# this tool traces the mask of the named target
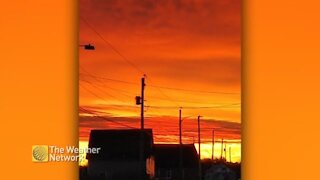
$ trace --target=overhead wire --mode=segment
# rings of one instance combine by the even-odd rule
[[[107,117],[100,116],[93,112],[82,107],[79,107],[80,110],[94,116],[95,117],[111,122],[115,124],[116,124],[132,129],[138,129],[138,128],[128,125],[125,124],[117,121],[106,118]]]
[[[240,103],[236,103],[234,104],[219,105],[215,106],[183,106],[183,109],[209,109],[224,108],[232,108],[237,105],[240,105]],[[177,109],[181,107],[177,106],[149,106],[150,108],[163,109]]]
[[[94,32],[95,32],[100,39],[101,39],[115,52],[126,62],[134,68],[145,76],[145,72],[141,70],[138,66],[133,63],[125,56],[119,51],[108,41],[89,23],[86,19],[81,16],[80,15],[81,20]],[[160,93],[171,101],[175,104],[178,105],[178,103],[177,103],[167,95],[160,89],[156,87]]]
[[[131,98],[134,96],[128,95],[130,94],[126,92],[119,89],[115,88],[105,85],[102,87],[105,87],[114,91],[115,92],[116,92],[122,95],[127,97]],[[108,94],[106,91],[95,84],[94,84],[89,81],[85,80],[80,80],[87,83],[93,86],[100,91],[106,94]]]
[[[148,106],[148,108],[163,109],[178,109],[182,107],[177,102],[162,91],[162,89],[187,92],[198,93],[219,94],[239,95],[239,93],[231,92],[225,92],[209,91],[197,90],[178,88],[173,87],[169,87],[154,85],[152,83],[147,85],[149,86],[147,87],[152,87],[157,89],[166,99],[176,105],[177,106]],[[142,74],[145,74],[143,70],[140,69],[137,65],[133,63],[125,56],[118,50],[95,29],[87,20],[82,17],[80,17],[85,24],[101,39],[117,54],[128,64]],[[203,109],[222,108],[226,108],[226,106],[231,106],[240,105],[240,103],[234,103],[236,104],[231,104],[219,106],[185,106],[182,108],[187,109]],[[105,80],[113,81],[114,82],[130,84],[134,85],[138,85],[140,84],[136,83],[120,80],[110,78],[100,77],[95,76],[90,74],[85,74],[81,73],[80,75],[89,76],[93,78],[97,78]],[[104,99],[98,96],[97,96],[98,98],[102,99]],[[116,90],[115,87],[114,90]],[[95,93],[90,93],[93,94]]]
[[[135,69],[142,74],[145,74],[145,72],[141,70],[138,66],[133,63],[125,56],[119,51],[118,51],[116,47],[114,46],[99,33],[86,19],[81,16],[80,17],[80,18],[94,33],[104,42],[117,54],[121,57],[124,61]]]
[[[241,93],[236,92],[232,92],[214,91],[206,91],[190,89],[180,88],[164,86],[153,85],[152,83],[147,85],[149,86],[148,87],[163,89],[166,89],[176,91],[182,91],[187,92],[200,93],[217,94],[235,95],[239,95]],[[81,74],[79,75],[90,76],[93,78],[95,78],[102,79],[112,81],[123,83],[129,84],[140,85],[139,83],[132,82],[126,81],[110,78],[98,76],[83,74]]]
[[[98,98],[108,103],[109,103],[109,102],[99,95],[92,91],[88,88],[80,84],[79,83],[80,87],[81,87],[91,94],[97,98]],[[125,102],[124,100],[123,102],[123,100],[116,97],[112,95],[105,92],[105,94],[117,100],[118,101],[126,103]]]

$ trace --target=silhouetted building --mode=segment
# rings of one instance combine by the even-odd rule
[[[153,137],[151,129],[140,130],[138,129],[128,129],[124,130],[92,130],[90,134],[89,144],[89,148],[95,147],[97,148],[101,147],[100,154],[87,154],[88,164],[87,172],[89,177],[101,177],[105,179],[119,180],[138,179],[152,179],[154,176],[154,159],[152,154],[153,150]]]
[[[155,156],[156,180],[177,180],[181,179],[188,180],[198,180],[198,167],[199,163],[197,151],[196,150],[194,144],[185,144],[181,145],[181,150],[179,144],[154,144]],[[182,162],[180,165],[180,157],[182,157]],[[182,163],[182,170],[180,167]]]

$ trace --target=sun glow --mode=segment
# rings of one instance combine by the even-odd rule
[[[220,159],[221,157],[225,159],[229,162],[241,162],[241,144],[239,143],[228,143],[226,146],[226,150],[224,145],[222,152],[221,149],[221,143],[215,143],[214,152],[214,159]],[[211,159],[212,155],[212,144],[210,143],[202,143],[201,146],[201,159]],[[79,166],[87,166],[88,162],[86,158],[86,154],[82,152],[83,153],[79,154],[80,158],[79,162]],[[80,149],[84,149],[88,147],[88,141],[79,141],[79,147]],[[196,143],[194,144],[197,151],[198,151],[198,143]],[[229,147],[231,147],[231,157],[230,155]],[[221,152],[223,153],[221,156]],[[223,150],[225,149],[226,151]]]
[[[133,129],[140,128],[140,120],[141,108],[135,100],[135,96],[142,96],[141,76],[145,77],[144,100],[144,127],[152,130],[155,143],[173,144],[179,142],[179,110],[182,106],[182,140],[184,144],[197,143],[197,116],[201,115],[201,159],[211,158],[211,143],[213,129],[215,133],[214,138],[217,140],[224,139],[228,141],[224,156],[228,161],[237,162],[241,162],[241,5],[240,1],[231,2],[213,1],[182,1],[178,3],[171,1],[164,2],[160,1],[135,1],[128,6],[127,1],[81,1],[80,11],[80,33],[79,40],[81,44],[92,43],[97,48],[93,51],[79,50],[79,68],[79,108],[80,112],[79,129],[80,147],[86,147],[91,129]],[[215,159],[221,157],[221,148],[218,140],[214,148]],[[87,160],[83,158],[79,165],[86,165]]]
[[[87,161],[86,157],[86,153],[83,152],[85,151],[80,151],[79,156],[80,157],[79,160],[79,165],[82,166],[87,166],[88,161]],[[80,149],[84,149],[88,148],[88,141],[79,141],[79,147]]]

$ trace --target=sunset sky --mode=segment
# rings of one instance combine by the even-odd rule
[[[140,95],[141,89],[140,81],[142,76],[146,73],[145,104],[145,127],[153,129],[155,143],[178,143],[178,117],[179,107],[182,107],[183,125],[183,143],[197,143],[197,116],[201,115],[202,158],[211,158],[211,135],[214,128],[217,141],[223,138],[229,142],[226,147],[232,147],[232,161],[241,161],[241,155],[241,31],[240,0],[96,0],[80,0],[79,38],[80,44],[93,44],[97,50],[89,51],[79,48],[79,57],[80,125],[79,129],[80,141],[80,146],[86,146],[90,129],[94,129],[140,127],[140,107],[135,104],[135,96]],[[220,144],[217,142],[215,149],[215,156],[220,157]],[[103,116],[104,120],[94,116]]]

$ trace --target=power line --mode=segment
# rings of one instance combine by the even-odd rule
[[[111,81],[122,83],[135,85],[139,85],[138,83],[125,81],[116,79],[109,78],[96,76],[88,74],[81,73],[78,75],[83,76],[87,76],[91,77],[95,79],[99,79]]]
[[[138,66],[133,63],[127,58],[119,51],[108,41],[91,25],[88,21],[81,16],[80,15],[80,19],[87,24],[87,25],[91,30],[97,34],[97,36],[101,39],[117,54],[127,63],[139,72],[143,74],[145,74],[144,71],[141,70]]]
[[[104,99],[104,98],[97,94],[92,91],[84,86],[80,84],[80,86],[86,90],[88,92],[94,96],[108,103],[110,103]],[[120,99],[119,99],[116,97],[112,95],[105,92],[105,94],[119,101],[126,103],[126,102]]]
[[[97,98],[107,103],[110,103],[102,97],[97,94],[84,86],[80,84],[81,87],[83,88],[88,92]],[[117,98],[117,97],[110,94],[104,91],[103,90],[92,83],[90,82],[86,82],[88,83],[93,87],[94,87],[99,90],[103,92],[107,95],[114,98],[115,99],[124,103],[128,103],[122,100]],[[114,105],[108,104],[109,106],[116,107],[134,108],[137,108],[137,106],[123,105]]]
[[[97,81],[102,83],[104,88],[105,87],[106,87],[115,91],[116,92],[117,92],[125,96],[130,97],[130,98],[135,96],[135,94],[129,92],[122,89],[119,89],[108,86],[102,81],[91,73],[87,71],[87,70],[80,66],[80,69],[83,69],[81,70],[87,73],[86,75],[87,75],[97,80]],[[100,88],[96,85],[90,82],[91,81],[81,80],[88,83],[104,92],[106,92]],[[117,81],[119,81],[118,79]],[[81,76],[81,73],[80,74]]]
[[[241,93],[231,92],[213,91],[206,91],[190,89],[178,88],[174,87],[158,86],[159,85],[148,84],[149,87],[152,87],[158,89],[165,89],[177,91],[181,91],[190,92],[199,93],[216,94],[238,95]],[[139,83],[132,82],[126,81],[110,78],[109,78],[98,76],[87,74],[80,73],[80,75],[89,76],[93,78],[96,78],[106,80],[122,83],[137,85],[139,85]]]
[[[144,71],[141,70],[138,66],[133,63],[127,58],[118,50],[95,29],[86,19],[80,16],[81,20],[94,32],[95,32],[97,36],[101,39],[117,54],[126,62],[134,68],[141,73],[145,75]],[[148,85],[148,86],[156,88],[163,96],[176,105],[180,107],[178,103],[161,90],[161,89],[165,89],[179,91],[194,92],[201,93],[220,94],[240,94],[238,93],[221,92],[205,91],[195,90],[178,88],[168,87],[153,85]],[[104,78],[102,79],[118,82],[132,84],[137,84],[120,80],[117,80],[109,78]],[[207,106],[209,107],[186,107],[186,109],[195,109],[206,108],[206,109],[213,108],[217,108],[215,107],[211,107]],[[154,106],[153,108],[169,108],[167,109],[173,108],[177,108],[175,107],[158,107]],[[96,79],[99,77],[94,76],[89,73],[89,77],[90,76],[94,78]]]
[[[91,77],[99,80],[98,78],[112,81],[124,83],[131,84],[135,84],[139,85],[136,83],[130,82],[119,80],[108,78],[98,77],[91,74],[89,72],[82,68],[86,73],[89,73],[85,75],[87,75]],[[178,105],[174,100],[167,95],[160,89],[156,87],[156,88],[162,95],[168,99],[168,101],[170,101],[174,103],[176,105]]]
[[[128,95],[129,93],[125,91],[115,88],[108,86],[106,86],[104,82],[103,85],[104,83],[104,87],[106,87],[113,90],[114,91],[119,93],[127,97],[131,97],[131,95]],[[92,86],[104,93],[108,95],[111,95],[93,83],[89,81],[85,80],[81,80],[83,81],[90,84]],[[81,68],[83,72],[84,71],[94,78],[99,82],[101,82],[100,79],[98,79],[89,72],[82,67],[80,65],[80,70]]]
[[[179,107],[173,106],[148,106],[152,108],[165,109],[173,109],[180,108],[180,107],[176,101],[175,101],[165,93],[161,90],[163,89],[179,91],[192,92],[202,93],[219,94],[239,94],[239,93],[219,92],[207,91],[195,90],[178,88],[168,87],[153,85],[148,85],[148,86],[156,88],[163,96],[173,103]],[[84,18],[80,17],[88,26],[92,31],[96,33],[98,37],[102,39],[108,46],[110,46],[113,51],[117,54],[127,63],[138,71],[143,74],[146,74],[140,68],[133,63],[127,58],[119,51],[96,30],[92,25],[87,22]],[[230,107],[230,105],[226,106],[224,105],[222,106],[198,106],[200,107],[193,106],[189,106],[183,108],[185,109],[204,109],[221,108],[225,108]],[[126,81],[103,78],[104,79],[111,80],[111,81],[124,83],[131,84],[138,84],[136,83],[126,82]],[[89,92],[99,98],[104,100],[104,99],[94,93],[90,91]],[[90,76],[96,79],[98,79],[94,76],[90,75],[90,72],[89,75]],[[88,82],[89,84],[94,85],[92,83]],[[238,104],[231,104],[233,106]]]
[[[113,90],[113,91],[123,95],[124,96],[131,98],[135,96],[133,96],[129,95],[129,93],[125,91],[123,91],[120,89],[115,88],[108,86],[104,85],[103,87],[105,87],[109,89]],[[105,90],[94,84],[86,80],[80,80],[87,83],[93,86],[97,89],[106,94],[108,94]]]
[[[148,96],[148,99],[146,100],[151,100],[149,99],[153,100],[168,101],[172,101],[164,98],[153,96]],[[173,101],[184,103],[200,104],[204,104],[202,103],[193,101],[189,101],[176,99]]]
[[[80,110],[85,113],[92,115],[94,117],[96,117],[109,122],[125,127],[131,129],[141,129],[139,128],[122,123],[111,119],[109,119],[103,116],[100,116],[95,113],[94,112],[82,107],[79,107]],[[224,140],[224,143],[231,144],[241,144],[241,140],[235,139],[237,141],[231,141],[233,140],[228,141]],[[187,141],[189,137],[190,138],[194,138],[194,136],[186,135],[184,135],[184,141]],[[202,140],[201,143],[210,143],[213,141],[209,140]],[[216,140],[217,143],[221,142],[221,140]],[[157,136],[162,134],[154,134],[154,136]]]
[[[214,126],[213,128],[211,127],[206,127],[210,125],[211,124],[207,125],[208,124],[204,125],[207,126],[200,129],[205,130],[210,130],[215,129],[217,131],[216,134],[224,133],[225,132],[232,131],[241,130],[234,127],[230,127]],[[187,130],[194,130],[194,128],[184,128]],[[209,119],[208,121],[210,121]]]
[[[241,105],[241,103],[231,103],[233,104],[228,104],[212,106],[183,106],[184,109],[214,109],[229,108],[233,108],[238,105]],[[157,106],[149,105],[145,107],[147,108],[158,109],[178,109],[182,107],[178,106]],[[92,91],[84,86],[83,87],[80,83],[80,86],[89,92],[89,93],[102,100],[109,103],[108,101],[107,101],[102,97]],[[91,84],[92,86],[97,88],[99,90],[105,93],[109,96],[114,98],[119,101],[123,102],[127,103],[126,102],[110,94],[109,94],[97,87],[93,84]],[[125,106],[126,107],[137,107],[135,106]],[[123,106],[125,105],[121,105],[121,106],[125,107]]]
[[[127,125],[123,123],[118,122],[114,120],[108,119],[102,116],[100,116],[91,111],[86,109],[82,107],[79,107],[80,110],[94,116],[95,117],[111,122],[131,129],[138,129],[138,128],[131,126]]]
[[[82,17],[80,16],[81,19],[87,24],[90,29],[98,35],[107,45],[111,47],[111,49],[115,52],[126,62],[140,72],[140,73],[145,74],[141,69],[130,61],[108,41],[87,21]],[[148,86],[157,88],[158,91],[164,96],[172,102],[177,105],[179,104],[175,101],[160,89],[160,88],[165,89],[175,90],[184,91],[195,92],[195,90],[191,90],[185,89],[175,88],[165,87],[153,85],[148,85]],[[216,92],[202,91],[198,91],[196,92],[208,93],[212,93],[229,94],[235,94],[233,93],[226,93]],[[119,80],[118,82],[120,82]]]
[[[148,95],[146,100],[148,101],[157,100],[163,101],[176,102],[182,103],[197,104],[205,104],[203,103],[194,101],[183,100],[179,99],[174,99],[174,101],[171,97],[169,100],[169,97],[165,95],[161,94],[166,97],[168,98],[163,98],[156,96],[152,96]],[[134,97],[136,94],[129,92],[119,88],[116,88],[105,85],[105,83],[102,83],[101,87],[106,87],[106,88],[114,90],[114,91],[123,95],[127,97]],[[89,81],[83,80],[79,80],[85,82],[90,83]],[[180,106],[176,103],[173,103],[178,106]],[[206,104],[213,104],[211,103],[204,103]],[[96,86],[98,88],[95,84],[94,86]],[[99,89],[101,89],[100,87]]]
[[[217,106],[219,105],[215,106],[183,106],[184,109],[208,109],[223,108],[232,108],[237,105],[240,105],[240,103],[236,103],[234,104],[221,105]],[[177,106],[149,106],[149,108],[164,109],[177,109],[181,107]]]
[[[226,144],[241,144],[241,141],[225,141],[224,139],[223,143]],[[203,144],[207,144],[205,143],[211,144],[212,142],[212,140],[204,140],[206,141],[201,140],[202,145]],[[215,141],[215,143],[220,143],[223,141]],[[188,138],[192,138],[194,137],[190,137]],[[187,140],[185,139],[185,141],[189,141]]]
[[[150,85],[148,86],[158,88],[165,89],[179,91],[194,92],[201,93],[216,94],[232,94],[236,95],[240,93],[230,92],[226,92],[210,91],[195,90],[189,89],[184,89],[180,88],[168,87],[153,85]]]
[[[179,106],[179,104],[170,97],[163,92],[160,88],[157,88],[158,91],[165,97],[174,104],[176,105],[180,107],[182,106]]]

